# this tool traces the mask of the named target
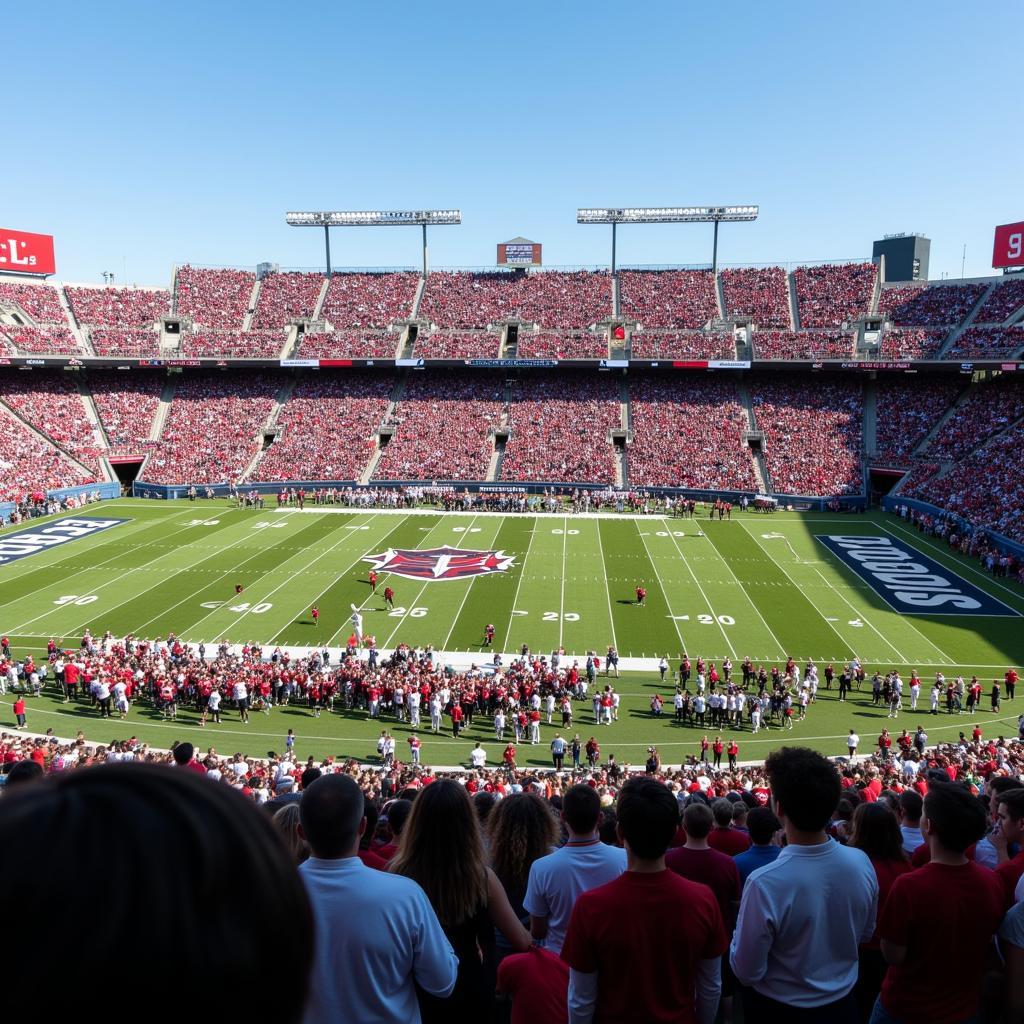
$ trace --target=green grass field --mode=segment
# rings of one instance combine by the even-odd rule
[[[620,761],[640,762],[647,743],[657,743],[666,761],[675,763],[696,750],[696,730],[652,719],[647,708],[652,692],[671,693],[657,681],[656,658],[665,653],[675,665],[681,650],[716,661],[780,663],[786,656],[840,664],[856,654],[867,667],[917,669],[928,679],[938,670],[974,672],[989,680],[1024,660],[1024,625],[1019,617],[900,615],[816,540],[814,533],[864,534],[899,538],[1017,611],[1024,612],[1024,589],[992,578],[887,515],[736,514],[732,521],[442,514],[234,509],[223,501],[145,502],[130,499],[85,509],[84,516],[128,519],[117,527],[0,566],[0,631],[9,635],[16,654],[43,652],[50,636],[75,647],[84,629],[157,638],[171,631],[190,641],[257,641],[266,646],[344,645],[353,603],[364,612],[365,628],[385,651],[401,641],[449,652],[482,652],[483,626],[494,622],[498,650],[549,652],[560,645],[572,656],[616,645],[622,657],[645,659],[622,677],[623,707],[620,723],[602,730],[602,752],[614,751]],[[238,749],[243,731],[230,709],[221,727],[199,730],[190,711],[166,724],[145,705],[134,707],[126,722],[100,723],[89,707],[65,707],[47,694],[29,705],[29,729],[67,735],[80,729],[97,742],[134,734],[159,747],[186,736],[223,749]],[[257,756],[277,746],[289,726],[299,735],[298,753],[370,757],[380,726],[356,714],[311,718],[303,708],[289,708],[256,717],[244,732],[246,752]],[[443,547],[501,551],[515,560],[507,571],[460,580],[416,580],[381,574],[376,596],[367,584],[368,557],[389,550]],[[741,758],[758,758],[785,741],[799,741],[839,754],[849,727],[872,739],[886,715],[859,700],[843,705],[825,691],[806,720],[785,736],[777,730],[741,739]],[[479,727],[460,738],[425,737],[426,763],[463,764],[478,734],[496,763],[501,752],[487,730]],[[967,718],[931,718],[925,711],[901,716],[900,727],[924,720],[931,739],[954,738]],[[1018,710],[1006,702],[1000,716],[982,715],[987,733],[1015,733]],[[544,743],[525,759],[543,765],[552,729],[544,728]],[[395,610],[386,609],[380,593],[387,582],[395,588]],[[593,732],[589,712],[578,706],[577,729]],[[0,725],[13,725],[9,695],[0,708]],[[646,608],[633,602],[637,583],[648,589]],[[321,610],[319,625],[308,614],[314,601]]]

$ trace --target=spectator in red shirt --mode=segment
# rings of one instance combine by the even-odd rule
[[[714,819],[714,827],[707,836],[707,846],[730,857],[746,851],[751,846],[750,835],[732,826],[733,816],[733,805],[727,798],[719,798],[712,803],[711,808]]]
[[[22,729],[26,727],[25,701],[23,697],[19,696],[13,703],[13,712],[16,718],[17,728]]]
[[[713,1021],[720,996],[720,959],[728,944],[723,920],[715,898],[708,889],[666,870],[665,855],[679,819],[676,798],[661,782],[637,776],[624,785],[618,800],[616,833],[627,852],[627,871],[614,881],[581,894],[575,905],[562,954],[570,969],[569,1002],[571,1019],[578,1024],[633,1024],[638,1021],[674,1021],[684,1024]]]
[[[505,957],[499,965],[497,977],[497,993],[512,995],[511,1024],[565,1024],[568,1017],[567,998],[569,975],[568,965],[559,957],[547,950],[535,946],[525,953],[518,953]]]
[[[952,783],[931,785],[924,802],[922,829],[932,854],[929,864],[894,880],[877,925],[882,953],[889,966],[871,1017],[871,1024],[926,1020],[933,1024],[957,1024],[977,1019],[980,984],[993,935],[999,928],[1005,907],[1005,894],[997,874],[970,862],[964,852],[984,834],[987,819],[982,806],[966,787]],[[943,965],[956,965],[956,969],[941,969]]]
[[[685,845],[672,850],[666,855],[666,866],[684,878],[707,885],[715,895],[726,927],[731,928],[740,899],[741,887],[738,871],[732,857],[711,847],[708,838],[715,820],[712,809],[700,799],[692,799],[685,809],[682,822],[686,837]],[[728,806],[731,820],[731,804],[726,800],[722,800]]]

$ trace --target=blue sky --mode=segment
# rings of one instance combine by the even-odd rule
[[[0,167],[0,225],[55,234],[59,278],[97,282],[107,269],[120,281],[166,284],[173,263],[322,266],[322,233],[284,225],[285,210],[460,207],[464,224],[431,232],[431,260],[438,267],[493,264],[496,243],[520,234],[543,243],[548,265],[608,263],[609,229],[575,224],[580,205],[761,204],[757,223],[722,227],[721,262],[795,261],[867,256],[873,239],[892,231],[920,231],[932,238],[931,276],[960,276],[962,244],[967,243],[967,276],[989,274],[993,225],[1024,218],[1024,136],[1019,98],[1024,4],[1009,2],[972,9],[960,3],[621,3],[520,0],[507,6],[449,2],[384,4],[228,2],[60,3],[9,4],[5,10],[5,159]],[[621,230],[619,263],[699,263],[710,259],[711,227],[674,225]],[[417,231],[387,228],[332,232],[336,266],[416,265],[420,257]]]

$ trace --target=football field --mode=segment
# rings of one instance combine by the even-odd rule
[[[382,652],[402,642],[489,661],[483,627],[494,624],[498,651],[548,653],[560,647],[572,658],[616,646],[624,664],[624,719],[614,727],[626,760],[639,761],[648,741],[692,752],[678,726],[652,720],[647,705],[655,689],[670,699],[671,687],[659,686],[655,660],[665,654],[675,667],[682,651],[717,662],[780,664],[788,657],[838,665],[856,656],[869,668],[917,670],[928,680],[936,671],[977,673],[988,681],[1024,661],[1024,590],[992,577],[890,516],[734,512],[732,521],[616,516],[445,514],[429,510],[364,512],[338,508],[239,510],[222,501],[154,502],[125,499],[0,533],[0,631],[9,636],[16,656],[43,652],[50,637],[75,647],[84,630],[203,641],[259,642],[265,647],[345,646],[354,605]],[[134,708],[128,722],[99,724],[88,707],[63,709],[45,698],[31,703],[30,728],[67,734],[81,728],[92,738],[137,734],[162,747],[186,731],[188,717],[166,726],[145,707]],[[299,752],[367,756],[378,728],[359,716],[338,715],[300,724],[318,736]],[[806,738],[836,754],[847,728],[870,729],[827,695],[812,711],[817,722]],[[927,559],[925,583],[888,585],[892,567],[869,560],[882,547],[891,557]],[[909,614],[906,604],[937,580],[956,596]],[[771,735],[747,741],[747,754],[760,756],[782,740]],[[438,764],[463,761],[471,743],[462,739]],[[1002,733],[1016,731],[1012,704],[1004,707]],[[71,519],[66,536],[39,532]],[[385,607],[383,587],[394,589],[394,608]],[[367,578],[375,565],[380,576],[375,594]],[[12,722],[8,697],[0,712],[4,725]],[[647,588],[646,605],[636,604],[635,587]],[[274,715],[306,715],[303,709],[275,709]],[[238,731],[230,711],[224,731]]]

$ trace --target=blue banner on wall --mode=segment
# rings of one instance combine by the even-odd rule
[[[976,587],[958,574],[911,547],[891,538],[867,535],[816,535],[817,539],[873,589],[891,607],[902,614],[957,616],[1021,616],[1019,612]]]

